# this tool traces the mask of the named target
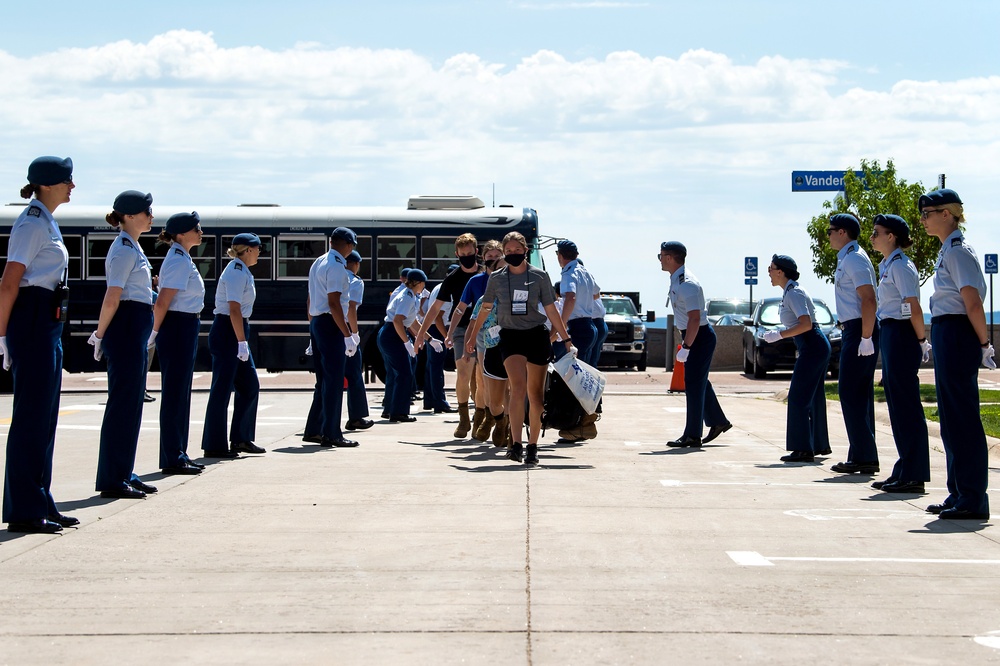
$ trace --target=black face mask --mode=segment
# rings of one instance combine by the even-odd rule
[[[524,261],[526,255],[523,253],[519,253],[515,254],[505,254],[504,258],[506,263],[511,266],[516,267],[521,265]]]
[[[490,271],[494,271],[498,262],[498,259],[490,259],[485,262],[485,267]]]
[[[466,268],[474,268],[477,264],[477,255],[466,255],[464,256],[458,256],[459,260],[462,266]]]

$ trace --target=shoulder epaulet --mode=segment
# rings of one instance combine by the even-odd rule
[[[341,264],[345,264],[345,260],[344,260],[343,256],[338,253],[334,253],[334,258],[336,262]]]
[[[855,245],[852,245],[852,246],[848,248],[847,254],[849,254],[857,251],[859,246]]]
[[[234,265],[235,270],[239,270],[241,271],[243,270],[243,266],[241,264],[237,263]]]
[[[951,244],[952,247],[962,246],[964,243],[964,239],[960,237],[952,239]]]
[[[134,246],[130,239],[123,237],[121,238],[123,246],[132,248]]]
[[[173,252],[178,255],[184,256],[184,251],[178,248],[174,248]]]
[[[27,212],[27,216],[34,217],[41,217],[41,209],[35,206],[30,206]]]
[[[678,279],[679,284],[680,283],[684,283],[685,281],[685,275],[683,274],[681,274]]]

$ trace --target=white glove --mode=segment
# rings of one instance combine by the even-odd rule
[[[579,350],[575,346],[571,344],[569,349],[568,352],[569,354],[575,357],[579,357]]]
[[[344,340],[345,342],[345,353],[347,357],[352,357],[356,353],[357,349],[357,344],[352,336],[345,336]]]
[[[88,340],[88,344],[94,346],[93,354],[95,361],[100,361],[103,355],[102,346],[102,339],[98,337],[96,331],[94,331]]]
[[[436,339],[432,338],[428,343],[435,352],[439,353],[443,352],[444,348],[442,342]]]
[[[355,333],[352,333],[351,337],[357,347],[360,345],[360,336],[358,332],[353,332]]]
[[[873,341],[871,337],[866,338],[861,338],[859,345],[858,352],[858,356],[869,356],[873,355],[875,351]]]
[[[3,357],[3,366],[4,370],[9,370],[11,366],[11,361],[9,351],[6,344],[7,338],[6,336],[0,336],[0,353]]]
[[[416,357],[417,353],[415,349],[412,341],[407,340],[404,345],[407,352],[411,357]]]
[[[238,344],[238,349],[237,356],[239,360],[244,362],[248,361],[250,354],[249,346],[247,341],[239,341]]]
[[[997,367],[994,357],[995,353],[993,345],[989,343],[988,347],[982,349],[982,365],[989,369],[996,369]]]
[[[769,330],[765,332],[763,337],[764,341],[770,344],[776,343],[782,339],[780,332],[775,330]]]
[[[147,348],[149,349],[154,347],[155,341],[159,331],[153,330],[150,335],[147,342]]]
[[[922,352],[922,362],[926,363],[930,361],[930,357],[932,346],[929,341],[925,339],[924,341],[920,343],[920,347]]]
[[[311,340],[305,351],[305,355],[309,356],[313,356],[313,351],[312,347]]]
[[[453,349],[454,345],[454,339],[450,336],[449,336],[445,338],[445,347],[449,349]]]
[[[690,351],[688,348],[681,347],[683,348],[679,349],[676,355],[676,361],[680,363],[684,363],[687,361]]]

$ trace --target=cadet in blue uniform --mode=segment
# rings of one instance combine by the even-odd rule
[[[831,349],[829,341],[816,324],[814,303],[808,293],[798,284],[799,275],[796,262],[790,256],[774,254],[768,269],[771,284],[782,288],[783,292],[779,316],[784,329],[767,331],[764,335],[765,341],[772,344],[784,338],[793,338],[797,351],[788,393],[786,429],[786,449],[791,453],[780,458],[784,462],[813,462],[815,455],[826,455],[830,453],[824,380],[829,363]]]
[[[874,266],[857,241],[860,231],[860,224],[856,216],[847,212],[830,216],[828,233],[831,247],[838,251],[835,278],[835,298],[838,319],[843,328],[839,383],[839,396],[849,442],[848,459],[831,467],[834,472],[872,474],[879,472],[879,465],[874,426],[874,378],[879,342]]]
[[[190,255],[190,249],[201,244],[202,236],[199,214],[194,212],[173,214],[168,220],[158,239],[170,245],[160,270],[158,295],[154,307],[153,329],[149,339],[149,346],[155,344],[161,368],[160,445],[160,466],[163,474],[193,475],[201,472],[203,465],[191,461],[187,453],[190,424],[190,398],[200,325],[200,314],[204,306],[205,292],[204,282]]]
[[[927,233],[938,238],[942,244],[934,274],[934,291],[930,301],[934,366],[942,442],[946,452],[948,497],[941,503],[930,505],[926,510],[942,518],[984,520],[989,519],[988,482],[988,449],[981,418],[978,387],[978,366],[995,369],[994,349],[987,333],[983,304],[986,291],[985,281],[975,252],[965,241],[958,224],[965,222],[963,205],[957,193],[948,188],[921,195],[918,201],[922,222]]]
[[[902,250],[912,245],[908,223],[900,216],[879,214],[873,219],[872,246],[884,256],[879,265],[880,277],[877,292],[883,384],[894,439],[899,457],[888,479],[871,484],[874,488],[897,493],[924,493],[924,481],[930,480],[928,432],[920,397],[918,371],[922,360],[929,361],[931,346],[926,337],[923,313],[920,303],[919,278],[916,267]]]
[[[310,269],[308,306],[311,340],[321,400],[320,407],[313,416],[319,420],[319,433],[311,432],[310,427],[318,427],[307,422],[306,434],[320,437],[318,443],[325,448],[358,446],[358,442],[344,438],[341,425],[346,358],[347,353],[355,353],[358,347],[344,314],[349,302],[350,277],[345,258],[355,249],[357,242],[355,233],[347,227],[338,227],[331,234],[331,249],[315,261]],[[317,441],[313,438],[305,441]]]
[[[152,303],[152,287],[150,265],[139,243],[139,236],[152,228],[152,195],[129,189],[117,196],[113,205],[113,211],[106,216],[107,223],[121,230],[108,252],[105,262],[107,286],[96,331],[91,335],[89,343],[94,346],[95,359],[105,358],[108,366],[108,397],[102,424],[96,483],[96,488],[104,498],[140,499],[158,489],[142,482],[133,472],[142,416],[147,357],[147,341],[153,326]]]
[[[53,456],[62,374],[62,346],[60,341],[65,313],[61,290],[67,278],[68,254],[58,226],[52,216],[59,205],[69,201],[73,187],[71,158],[38,157],[28,168],[28,184],[20,190],[24,199],[35,197],[18,217],[11,231],[6,264],[0,284],[0,351],[5,369],[13,369],[13,406],[7,442],[2,518],[10,532],[54,533],[80,522],[75,518],[60,514],[50,492]]]
[[[345,372],[348,395],[348,420],[345,426],[347,430],[363,430],[371,427],[375,422],[368,418],[369,408],[363,374],[363,354],[360,348],[360,337],[358,325],[358,309],[363,302],[364,282],[358,275],[362,259],[361,255],[354,249],[346,258],[346,265],[350,275],[348,306],[345,315],[356,348],[352,351],[347,349]]]
[[[209,347],[212,357],[213,375],[203,431],[202,446],[206,458],[237,458],[239,453],[262,454],[267,451],[254,443],[257,410],[260,384],[249,346],[249,322],[256,296],[254,278],[249,268],[258,263],[261,241],[254,233],[242,233],[235,236],[227,253],[233,260],[226,267],[219,278],[215,296],[214,319],[209,335]],[[234,411],[227,441],[226,425],[230,395],[235,391]]]
[[[407,276],[406,288],[398,293],[388,304],[384,323],[379,332],[377,342],[385,362],[386,372],[386,398],[385,407],[391,422],[413,422],[416,418],[409,415],[411,389],[413,380],[411,358],[416,356],[414,344],[407,335],[407,329],[415,336],[419,333],[415,325],[418,307],[418,299],[426,284],[426,275],[421,269],[412,269]]]
[[[676,361],[685,363],[686,425],[682,437],[667,444],[673,447],[699,447],[732,428],[717,399],[708,376],[717,341],[714,329],[708,321],[703,290],[695,277],[685,270],[686,247],[678,241],[663,242],[658,255],[662,271],[670,272],[670,300],[673,309],[675,326],[680,330],[683,339],[682,347],[677,353]],[[709,426],[709,434],[702,440],[703,423]]]

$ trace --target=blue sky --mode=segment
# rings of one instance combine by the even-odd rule
[[[538,208],[542,233],[573,238],[604,288],[643,291],[645,307],[665,313],[666,280],[654,258],[660,240],[677,239],[689,245],[691,271],[700,277],[709,296],[743,296],[742,257],[782,252],[798,258],[809,291],[829,299],[833,290],[810,274],[805,225],[828,195],[790,193],[791,170],[856,167],[860,159],[894,159],[902,177],[931,186],[942,171],[967,202],[968,237],[980,254],[997,251],[996,172],[1000,163],[1000,49],[996,45],[1000,2],[877,2],[481,2],[244,2],[76,3],[54,0],[32,19],[0,24],[0,143],[0,179],[13,201],[29,160],[39,154],[70,154],[77,164],[77,203],[105,204],[126,187],[150,190],[161,204],[200,205],[263,201],[286,204],[401,205],[410,194],[473,194],[488,200],[495,182],[498,202]],[[763,284],[754,295],[778,295]]]

